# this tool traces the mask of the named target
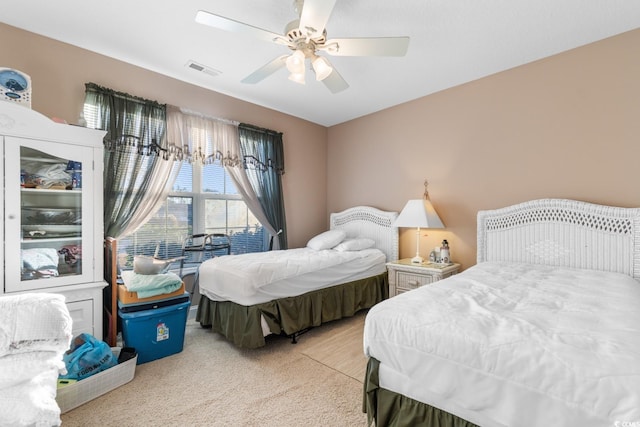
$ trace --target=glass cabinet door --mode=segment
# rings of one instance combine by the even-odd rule
[[[14,292],[63,286],[91,281],[93,276],[93,221],[91,191],[84,190],[92,188],[92,152],[90,148],[69,144],[39,141],[6,137],[4,146],[5,160],[5,291]]]

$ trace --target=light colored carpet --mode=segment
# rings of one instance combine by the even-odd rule
[[[187,322],[184,350],[180,353],[137,366],[134,380],[61,416],[64,427],[79,426],[306,426],[366,426],[366,414],[362,413],[362,391],[366,360],[362,350],[362,335],[365,312],[353,317],[329,323],[303,334],[295,345],[283,337],[270,337],[265,347],[253,350],[238,349],[218,335],[191,320]]]

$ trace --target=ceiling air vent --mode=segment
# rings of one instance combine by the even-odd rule
[[[192,69],[208,74],[212,76],[217,76],[221,74],[221,71],[212,68],[198,63],[192,60],[191,60],[187,62],[186,66]]]

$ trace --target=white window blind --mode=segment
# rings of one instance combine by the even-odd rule
[[[232,254],[237,254],[267,250],[267,234],[264,228],[250,211],[237,192],[223,166],[216,164],[205,165],[184,163],[174,185],[173,190],[160,210],[143,226],[132,235],[118,240],[118,244],[121,260],[125,259],[123,252],[126,252],[126,264],[120,268],[133,268],[133,255],[144,254],[164,259],[182,256],[182,246],[185,238],[190,235],[219,233],[229,236]],[[194,254],[186,254],[185,266],[191,262]],[[225,255],[227,250],[221,250],[212,255]],[[172,269],[179,267],[179,262],[172,264]],[[205,260],[213,254],[206,254]]]

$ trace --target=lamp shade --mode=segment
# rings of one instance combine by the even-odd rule
[[[415,227],[422,228],[444,228],[444,225],[435,210],[429,199],[417,199],[408,201],[394,223],[394,227],[404,227],[411,228]]]

